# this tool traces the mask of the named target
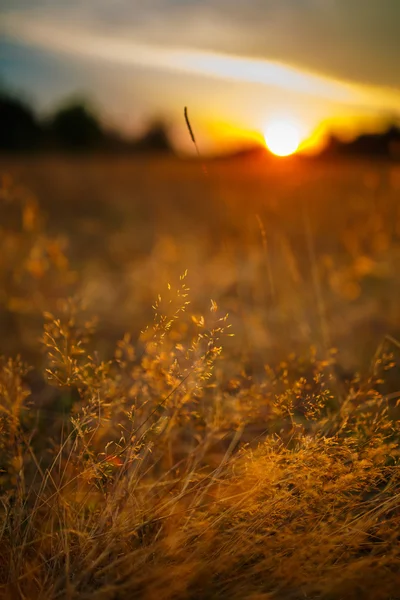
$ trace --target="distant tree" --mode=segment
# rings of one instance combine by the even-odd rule
[[[339,157],[366,157],[374,159],[400,159],[400,128],[395,125],[392,125],[382,132],[374,133],[362,133],[354,139],[349,141],[343,141],[336,137],[331,135],[322,154],[326,156]]]
[[[400,160],[400,126],[393,125],[389,127],[386,133],[386,139],[388,147],[389,155],[392,159]]]
[[[323,152],[324,155],[335,156],[339,154],[341,149],[343,146],[343,142],[339,141],[341,140],[333,134],[330,134],[326,142]]]
[[[23,151],[30,151],[36,148],[40,141],[41,129],[32,109],[22,101],[17,99],[6,93],[0,92],[0,151],[12,152]]]
[[[97,149],[101,144],[104,138],[104,134],[101,126],[98,120],[87,107],[79,103],[75,103],[60,109],[50,120],[48,124],[48,131],[52,143],[57,149],[72,151],[83,151]]]
[[[138,151],[143,152],[167,153],[172,152],[172,148],[166,127],[162,122],[157,121],[153,123],[142,137],[138,141],[135,146]]]

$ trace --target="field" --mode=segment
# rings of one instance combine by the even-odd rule
[[[399,599],[399,462],[400,334],[400,165],[360,162],[340,163],[295,159],[281,161],[252,156],[206,163],[172,158],[62,157],[1,158],[0,223],[0,394],[1,426],[0,590],[5,598],[148,598],[357,599]]]

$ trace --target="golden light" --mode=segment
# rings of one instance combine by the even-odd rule
[[[285,120],[274,120],[268,124],[264,132],[264,136],[266,144],[269,150],[274,154],[281,157],[288,156],[295,153],[299,147],[301,140],[301,136],[299,128],[295,124]]]

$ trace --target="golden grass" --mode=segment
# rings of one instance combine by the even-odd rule
[[[179,196],[180,187],[203,185],[191,165],[145,163],[150,180],[140,181],[143,166],[112,164],[108,192],[118,198],[113,205],[101,198],[103,171],[94,165],[68,165],[48,159],[59,188],[78,186],[78,172],[99,183],[97,202],[80,207],[77,187],[68,206],[55,207],[51,196],[37,199],[7,176],[3,178],[0,254],[2,348],[5,354],[0,363],[0,497],[0,591],[3,598],[127,598],[378,599],[399,598],[399,473],[397,298],[400,236],[395,167],[372,181],[366,165],[355,167],[357,177],[367,176],[357,188],[351,172],[295,165],[265,183],[254,166],[215,166],[219,176],[204,184],[211,202],[196,196],[188,207]],[[39,164],[8,165],[9,172],[22,171],[35,190],[47,180]],[[131,205],[127,194],[133,180],[152,206],[150,211],[139,194]],[[246,184],[255,191],[254,206],[249,207]],[[378,331],[366,331],[372,319],[380,320]],[[168,189],[161,200],[153,197],[162,184]],[[346,195],[338,210],[335,196],[340,190]],[[263,202],[266,188],[272,197]]]

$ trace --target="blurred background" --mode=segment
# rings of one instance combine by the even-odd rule
[[[189,106],[196,121],[197,134],[203,152],[222,152],[262,140],[269,123],[285,118],[298,129],[301,146],[310,150],[319,147],[328,133],[335,132],[346,137],[386,126],[398,117],[400,77],[397,68],[400,10],[397,0],[373,0],[366,6],[362,0],[314,0],[273,2],[253,0],[245,3],[225,0],[150,0],[144,4],[138,0],[63,2],[59,0],[4,0],[0,9],[0,76],[3,86],[29,102],[41,119],[49,119],[61,107],[84,100],[96,108],[104,128],[118,131],[124,137],[139,136],[156,120],[168,124],[174,147],[181,151],[192,151],[182,117],[183,105]]]

